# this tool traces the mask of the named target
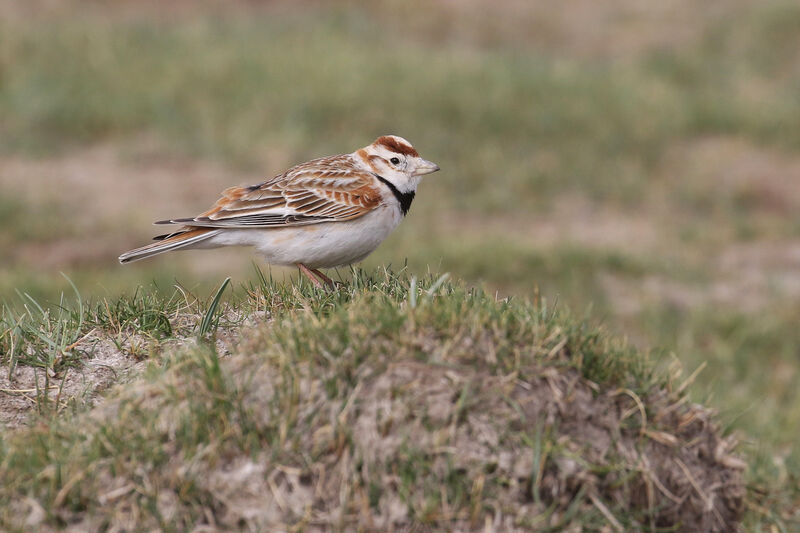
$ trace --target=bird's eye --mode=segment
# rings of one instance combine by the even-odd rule
[[[392,157],[390,160],[391,163],[395,165],[399,164],[400,160],[396,157]]]

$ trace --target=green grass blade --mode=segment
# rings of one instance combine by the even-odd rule
[[[214,322],[216,311],[224,291],[230,283],[231,279],[229,276],[223,282],[217,291],[210,305],[201,322],[198,332],[198,337],[204,337],[211,329]]]

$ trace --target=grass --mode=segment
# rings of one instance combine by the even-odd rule
[[[55,361],[73,361],[48,377],[51,388],[90,345],[96,354],[116,352],[144,365],[192,336],[212,299],[225,276],[237,287],[251,280],[251,256],[224,252],[184,253],[123,269],[115,263],[118,253],[149,238],[148,220],[203,211],[218,190],[235,183],[252,183],[299,160],[350,150],[387,131],[404,135],[444,170],[424,183],[408,219],[365,265],[408,265],[410,272],[445,271],[504,296],[544,298],[582,313],[586,310],[642,350],[673,355],[689,371],[706,365],[688,391],[692,399],[720,410],[724,428],[741,434],[749,462],[750,508],[745,527],[759,531],[797,518],[799,456],[794,445],[798,416],[792,382],[797,372],[797,290],[798,134],[797,5],[779,0],[756,3],[732,1],[714,11],[681,4],[655,22],[612,2],[598,5],[538,11],[535,4],[484,11],[474,5],[410,7],[405,3],[194,10],[181,8],[165,18],[142,6],[72,6],[26,17],[0,16],[0,294],[7,308],[0,336],[4,364],[25,340],[14,322],[23,318],[39,347],[12,357],[45,367]],[[60,326],[78,311],[60,303],[60,293],[73,294],[63,270],[84,296],[83,328]],[[37,331],[68,345],[94,329],[111,332],[106,343],[91,336],[65,358],[38,337]],[[84,404],[80,391],[64,388],[55,409],[70,412]],[[292,299],[280,292],[259,303],[256,312],[271,313]],[[334,295],[306,299],[314,309],[346,305]],[[49,315],[46,324],[29,300],[21,301],[16,291],[30,294]],[[214,315],[223,333],[242,316]],[[130,295],[131,287],[154,285],[160,288]],[[289,280],[282,270],[274,270],[275,280]],[[77,398],[68,410],[63,398]]]
[[[537,304],[496,299],[437,275],[420,279],[384,272],[355,272],[350,285],[332,294],[307,285],[283,285],[263,278],[225,307],[219,307],[226,280],[206,308],[194,311],[198,332],[214,313],[241,318],[260,311],[265,318],[236,331],[240,338],[234,354],[221,355],[213,342],[192,343],[153,356],[145,379],[117,389],[99,407],[10,434],[0,442],[2,522],[8,528],[21,527],[21,518],[37,512],[38,526],[97,528],[135,523],[141,526],[185,528],[200,524],[257,527],[375,527],[391,523],[398,527],[442,527],[499,521],[506,527],[564,528],[579,525],[598,529],[610,523],[634,529],[648,524],[706,523],[720,532],[736,521],[743,492],[739,467],[729,468],[697,459],[698,432],[715,431],[706,411],[682,406],[680,381],[656,371],[644,355],[542,301]],[[688,503],[696,498],[688,481],[676,482],[670,467],[656,463],[664,457],[690,464],[692,479],[719,499],[719,519],[701,511],[703,501],[672,506],[658,493],[647,503],[633,494],[658,478]],[[125,313],[105,315],[104,335],[114,335]],[[636,450],[654,462],[650,472],[626,454]],[[598,440],[595,432],[612,423],[619,437]],[[717,475],[729,476],[724,491],[712,484]],[[87,310],[86,327],[104,323]],[[262,490],[270,490],[274,499],[263,500]],[[664,446],[676,438],[683,446]],[[141,320],[137,331],[150,333]]]

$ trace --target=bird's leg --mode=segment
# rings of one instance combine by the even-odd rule
[[[323,273],[318,269],[311,269],[311,271],[327,285],[331,288],[335,288],[336,287],[336,283],[330,278]]]
[[[323,287],[322,283],[315,277],[313,271],[303,264],[299,262],[297,265],[303,275],[304,274],[310,280],[315,287],[319,288]]]

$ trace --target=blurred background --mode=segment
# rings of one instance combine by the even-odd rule
[[[538,293],[625,336],[667,365],[679,361],[688,372],[707,362],[694,387],[696,398],[721,410],[725,423],[749,436],[765,478],[787,481],[799,471],[800,453],[794,445],[800,420],[800,6],[797,2],[729,0],[604,1],[460,0],[361,2],[32,1],[0,0],[0,300],[14,300],[18,290],[54,301],[69,287],[59,272],[69,275],[84,296],[107,297],[154,283],[168,291],[176,281],[205,295],[227,275],[242,283],[254,278],[253,255],[247,249],[177,253],[123,267],[116,262],[120,252],[147,242],[157,231],[151,221],[200,213],[229,185],[256,183],[308,158],[351,151],[386,133],[402,135],[444,170],[425,180],[407,220],[365,265],[408,266],[414,272],[443,271],[506,296],[529,298]],[[272,276],[288,278],[296,273],[273,268]]]

